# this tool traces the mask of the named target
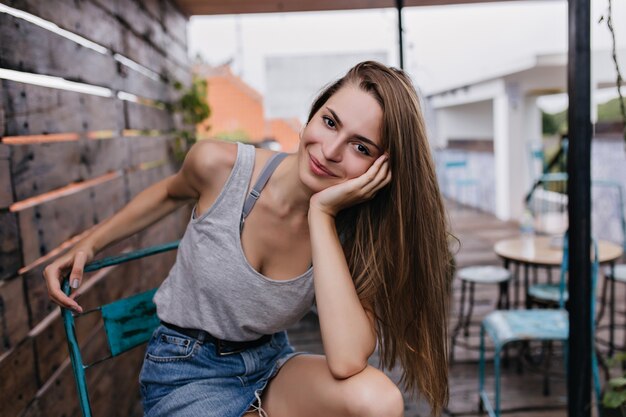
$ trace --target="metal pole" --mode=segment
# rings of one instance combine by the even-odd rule
[[[591,264],[590,257],[591,235],[590,166],[592,130],[590,118],[590,0],[569,0],[568,90],[569,100],[568,120],[569,132],[568,170],[569,258],[569,318],[570,322],[568,374],[568,417],[591,417],[591,387],[592,345],[591,322],[592,318],[591,305]]]
[[[396,0],[396,7],[398,11],[398,28],[399,50],[399,55],[400,69],[404,69],[404,63],[403,40],[402,17],[403,0]]]

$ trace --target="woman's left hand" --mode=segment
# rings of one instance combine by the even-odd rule
[[[377,192],[391,181],[391,172],[389,168],[388,156],[384,154],[379,157],[365,173],[360,176],[332,186],[317,193],[312,196],[310,202],[310,210],[317,209],[331,216],[335,217],[338,212],[346,208],[373,198]]]

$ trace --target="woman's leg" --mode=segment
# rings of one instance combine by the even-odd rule
[[[396,386],[383,372],[369,365],[361,372],[349,378],[342,380],[335,379],[329,371],[325,355],[297,355],[289,360],[269,383],[262,396],[262,407],[270,417],[348,417],[354,416],[399,417],[403,416],[404,405],[402,394]]]

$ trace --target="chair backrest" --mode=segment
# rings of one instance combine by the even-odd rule
[[[601,195],[594,194],[592,201],[596,206],[592,212],[593,220],[600,220],[602,216],[612,218],[604,218],[604,223],[596,227],[606,226],[602,231],[606,230],[606,228],[612,229],[611,226],[615,226],[615,220],[618,221],[621,234],[621,243],[624,251],[626,252],[626,218],[623,186],[618,182],[613,180],[599,179],[592,180],[592,189],[601,193]],[[615,202],[612,207],[612,211],[603,211],[603,207],[598,207],[599,204],[605,204],[613,195]]]
[[[77,315],[66,309],[61,309],[62,316],[66,333],[70,358],[77,387],[80,406],[84,417],[91,417],[91,410],[86,382],[85,370],[103,361],[119,355],[148,341],[159,322],[156,312],[156,307],[152,301],[156,288],[104,305]],[[75,319],[96,312],[101,313],[110,355],[87,365],[84,364],[76,334],[75,325]],[[153,255],[178,248],[179,240],[164,244],[129,252],[118,256],[108,257],[91,263],[85,266],[84,271],[89,272],[110,266]],[[66,295],[70,295],[69,274],[63,278],[62,288]]]
[[[159,324],[159,320],[156,314],[156,306],[152,300],[157,289],[153,289],[142,293],[123,299],[114,302],[101,307],[101,312],[111,356],[114,357],[122,353],[148,341],[154,330]]]

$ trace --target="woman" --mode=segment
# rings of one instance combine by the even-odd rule
[[[410,393],[422,393],[437,416],[448,399],[446,341],[449,260],[444,209],[438,188],[419,102],[409,77],[401,71],[370,61],[358,64],[342,78],[323,90],[312,106],[297,153],[265,166],[275,153],[246,145],[201,141],[192,147],[178,173],[148,188],[44,271],[51,299],[63,307],[83,311],[72,296],[67,298],[59,289],[60,272],[72,268],[70,281],[75,289],[81,283],[83,266],[102,248],[144,228],[191,199],[197,203],[179,248],[176,263],[156,294],[157,313],[162,322],[149,343],[140,378],[145,413],[150,416],[239,416],[252,412],[273,417],[340,416],[403,416],[403,399],[400,391],[386,375],[366,362],[378,343],[382,366],[390,368],[399,360],[403,368],[402,382]],[[295,353],[283,330],[304,316],[315,299],[325,355]],[[246,198],[254,183],[262,192]]]

